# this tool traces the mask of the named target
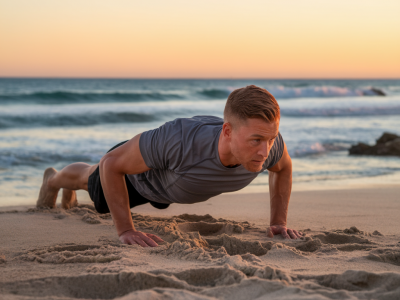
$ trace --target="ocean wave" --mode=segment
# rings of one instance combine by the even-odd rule
[[[342,117],[359,116],[363,116],[396,115],[400,115],[400,106],[389,106],[387,107],[359,107],[337,108],[318,108],[314,109],[310,108],[298,109],[291,109],[281,108],[281,116],[298,117]]]
[[[183,95],[176,93],[146,92],[91,92],[87,93],[83,92],[61,91],[54,91],[52,92],[39,92],[15,94],[0,94],[0,102],[10,102],[15,103],[15,101],[20,102],[34,102],[40,104],[52,104],[75,103],[98,102],[127,102],[152,101],[159,101],[183,99]]]
[[[207,98],[214,99],[226,99],[232,91],[232,89],[228,89],[204,89],[197,92],[198,94]]]
[[[293,171],[293,183],[310,182],[327,181],[340,180],[344,180],[360,178],[376,177],[381,176],[393,174],[400,171],[400,169],[390,168],[379,168],[375,169],[352,170],[334,171],[314,171],[309,173],[304,174],[303,172],[299,172]]]
[[[189,117],[200,114],[205,115],[215,115],[219,116],[222,111],[223,107],[215,106],[205,106],[203,103],[196,106],[192,103],[190,107],[184,106],[173,107],[159,106],[147,106],[136,108],[136,111],[129,111],[133,108],[126,108],[126,111],[112,107],[106,107],[89,110],[87,108],[73,109],[73,107],[65,107],[64,111],[56,110],[17,111],[14,109],[7,113],[0,114],[0,129],[17,128],[79,126],[91,126],[103,124],[130,123],[146,123],[161,120],[171,120],[178,117]],[[281,114],[283,117],[306,118],[350,117],[381,116],[387,116],[400,115],[400,106],[395,107],[329,108],[289,109],[285,108],[281,108]]]
[[[199,100],[203,99],[214,100],[226,99],[235,88],[230,87],[224,88],[208,88],[197,90],[192,90],[188,89],[180,92],[174,91],[149,91],[123,92],[119,91],[109,92],[88,92],[63,90],[55,91],[43,91],[28,93],[0,94],[0,103],[19,103],[30,102],[40,104],[88,103],[109,102],[132,102],[155,101],[182,100]],[[379,89],[371,87],[362,89],[353,89],[331,86],[301,87],[289,87],[280,86],[276,87],[267,87],[267,90],[278,99],[307,98],[351,97],[374,96],[382,96],[386,93]]]
[[[289,154],[294,157],[300,157],[318,154],[322,153],[327,152],[327,149],[321,144],[317,142],[316,143],[309,145],[304,145],[300,147],[298,147],[289,151]]]
[[[93,163],[97,163],[101,158],[105,154],[99,151],[96,153],[78,153],[62,152],[58,153],[50,151],[24,151],[26,152],[19,151],[15,151],[11,152],[7,151],[2,151],[0,154],[0,168],[7,169],[13,166],[29,166],[36,167],[44,164],[65,162],[64,163],[80,162]]]
[[[316,143],[308,144],[300,144],[295,146],[289,150],[289,154],[293,157],[297,157],[297,158],[314,155],[327,153],[328,152],[341,151],[348,150],[350,146],[343,143],[324,143],[322,144],[318,142],[314,142]]]
[[[40,127],[71,126],[91,126],[100,124],[121,123],[137,123],[150,122],[158,119],[160,117],[154,114],[149,114],[130,112],[103,112],[105,113],[93,114],[71,114],[33,115],[18,115],[14,116],[2,115],[0,119],[0,128]]]
[[[352,89],[343,87],[329,86],[302,87],[286,87],[281,86],[277,87],[267,88],[267,89],[276,99],[299,98],[318,98],[341,97],[351,97],[374,96],[384,96],[387,94],[382,90],[377,88],[371,87],[360,89]]]

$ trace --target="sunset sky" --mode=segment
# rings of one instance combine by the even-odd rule
[[[80,0],[57,1],[51,0],[0,0],[0,77],[110,77],[163,78],[400,78],[400,0],[394,0],[344,0],[327,1],[317,0],[247,1],[220,0],[186,1]]]

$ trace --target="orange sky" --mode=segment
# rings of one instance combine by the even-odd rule
[[[56,1],[52,0],[0,0],[0,76],[53,77],[93,77],[202,78],[400,78],[400,1],[337,0],[333,1],[312,0],[246,1],[220,0],[186,1],[83,0]]]

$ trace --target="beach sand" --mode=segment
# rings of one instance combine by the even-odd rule
[[[400,186],[387,187],[341,190],[293,192],[289,210],[288,226],[305,232],[305,237],[298,240],[284,240],[280,235],[271,239],[266,237],[266,227],[269,221],[269,193],[249,194],[225,194],[195,205],[173,205],[165,210],[158,210],[148,205],[132,209],[132,216],[137,229],[156,234],[166,241],[156,248],[123,245],[119,242],[110,214],[98,215],[85,195],[78,193],[80,205],[69,210],[57,209],[37,209],[33,207],[14,207],[0,208],[0,299],[227,299],[400,299]]]

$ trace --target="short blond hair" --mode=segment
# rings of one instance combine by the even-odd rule
[[[233,119],[243,122],[250,118],[259,118],[271,123],[280,119],[280,108],[274,96],[265,89],[252,85],[251,85],[234,90],[228,97],[224,111],[224,121],[232,122]]]

